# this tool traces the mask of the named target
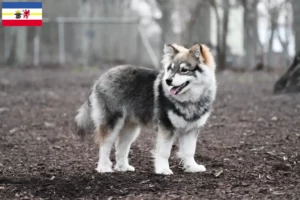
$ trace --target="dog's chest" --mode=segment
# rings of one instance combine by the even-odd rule
[[[202,127],[206,122],[210,112],[211,106],[212,101],[210,96],[203,96],[196,102],[182,102],[172,101],[172,103],[167,112],[168,117],[172,124],[175,128],[189,130]]]
[[[176,129],[182,129],[187,131],[190,130],[199,128],[203,126],[206,122],[208,118],[210,113],[208,112],[204,114],[200,117],[197,119],[190,121],[186,120],[182,115],[178,115],[178,114],[171,110],[169,111],[168,112],[168,116],[171,122]]]

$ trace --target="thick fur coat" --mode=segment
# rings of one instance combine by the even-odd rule
[[[156,133],[156,144],[154,154],[155,173],[169,175],[173,173],[170,169],[168,161],[173,143],[177,137],[180,149],[178,155],[182,162],[185,172],[201,172],[206,170],[204,166],[197,164],[194,158],[196,147],[197,138],[200,129],[206,122],[211,112],[213,103],[216,95],[215,64],[212,54],[205,45],[196,44],[188,49],[177,44],[165,45],[161,71],[128,65],[114,67],[102,75],[96,82],[88,99],[79,109],[75,120],[79,135],[85,135],[92,128],[96,134],[100,146],[99,155],[99,161],[96,170],[101,173],[105,172],[122,171],[135,171],[134,167],[129,164],[128,159],[129,150],[131,145],[138,135],[142,126],[152,126]],[[112,147],[115,142],[116,146],[116,165],[112,168],[112,163],[109,159]]]

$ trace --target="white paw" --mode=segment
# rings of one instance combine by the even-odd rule
[[[196,164],[191,166],[186,166],[185,168],[185,172],[189,172],[193,173],[200,172],[205,172],[206,170],[205,166],[204,165],[200,165]]]
[[[98,166],[96,169],[97,172],[102,173],[109,173],[113,172],[113,169],[109,166]]]
[[[156,169],[155,172],[157,174],[168,175],[172,175],[173,173],[171,169],[167,168],[163,168],[161,169]]]
[[[129,165],[118,165],[118,164],[114,167],[115,171],[125,172],[128,171],[133,171],[131,172],[135,171],[135,168],[133,166]]]

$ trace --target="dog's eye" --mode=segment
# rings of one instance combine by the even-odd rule
[[[180,71],[182,73],[187,73],[189,70],[185,68],[181,68]]]

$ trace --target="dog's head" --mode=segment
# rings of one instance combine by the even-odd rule
[[[193,45],[190,49],[180,46],[176,44],[166,44],[164,47],[164,54],[162,62],[165,71],[164,75],[163,80],[164,87],[168,90],[169,94],[177,98],[183,95],[193,88],[194,89],[198,88],[202,86],[205,87],[214,84],[215,64],[212,54],[207,46],[201,44],[197,44]]]

